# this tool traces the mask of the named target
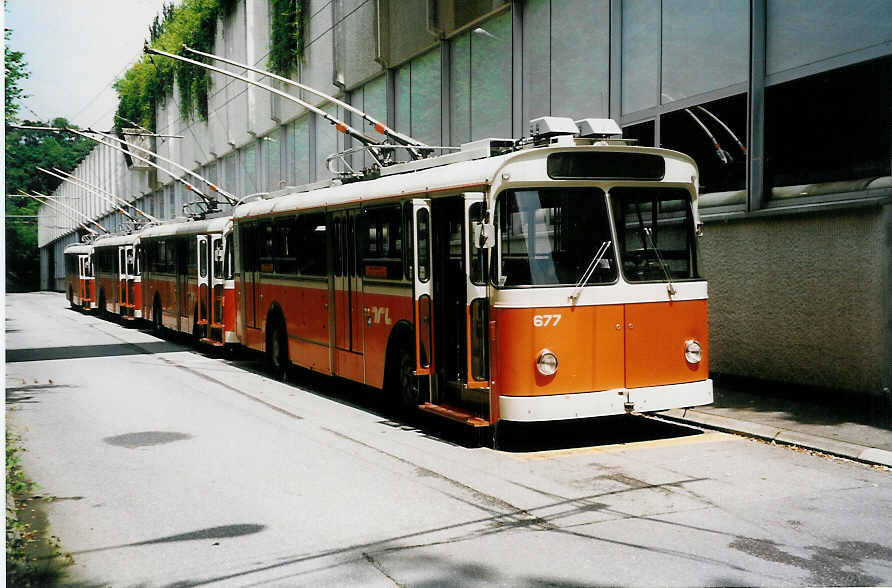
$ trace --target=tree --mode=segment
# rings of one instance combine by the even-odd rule
[[[61,181],[36,171],[37,166],[49,169],[56,167],[67,172],[72,172],[94,146],[93,141],[66,133],[53,134],[44,132],[13,129],[6,127],[5,180],[7,194],[18,194],[20,190],[28,192],[35,191],[50,195],[58,186]],[[23,196],[19,198],[5,198],[6,226],[6,291],[11,292],[39,289],[39,260],[36,218],[39,202]],[[7,123],[14,122],[18,111],[16,100],[25,97],[17,82],[29,76],[22,52],[11,50],[8,43],[11,31],[6,30],[5,65],[5,115]],[[51,122],[25,121],[26,126],[45,126],[66,127],[71,126],[65,118],[56,118]]]
[[[22,88],[18,85],[19,80],[30,77],[30,72],[27,71],[27,65],[24,60],[24,56],[23,52],[11,50],[9,44],[12,31],[9,29],[4,30],[5,44],[5,118],[7,122],[14,121],[18,111],[18,100],[26,97],[23,92]]]

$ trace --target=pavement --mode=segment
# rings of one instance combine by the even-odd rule
[[[714,404],[686,409],[673,409],[660,413],[661,417],[706,428],[743,435],[776,443],[796,446],[869,464],[892,467],[892,405],[888,399],[878,398],[851,397],[845,406],[839,400],[845,393],[823,390],[819,391],[790,387],[779,384],[718,378],[714,385]]]

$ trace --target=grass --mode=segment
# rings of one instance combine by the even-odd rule
[[[64,567],[74,562],[71,555],[63,552],[58,537],[47,535],[47,523],[45,515],[40,508],[41,497],[34,494],[36,486],[25,474],[21,466],[21,454],[24,450],[21,444],[21,438],[6,429],[6,585],[24,587],[55,586],[61,578]]]

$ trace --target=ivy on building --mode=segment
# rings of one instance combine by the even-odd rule
[[[119,99],[116,122],[116,127],[136,125],[155,130],[155,107],[173,94],[175,79],[178,90],[180,113],[187,120],[193,119],[196,114],[204,120],[208,118],[208,103],[211,81],[210,73],[202,68],[166,58],[146,55],[126,72],[115,84]],[[180,6],[165,5],[149,28],[149,44],[154,48],[170,53],[183,54],[182,45],[186,45],[204,52],[213,52],[218,20],[234,12],[237,0],[184,0]]]
[[[270,49],[268,65],[271,71],[283,76],[289,76],[296,67],[304,51],[305,39],[305,20],[308,13],[307,0],[270,0],[271,15],[270,32]]]

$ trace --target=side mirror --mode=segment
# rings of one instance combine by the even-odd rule
[[[494,225],[481,222],[472,222],[472,236],[475,246],[480,249],[487,249],[493,247],[495,242],[495,229]]]

